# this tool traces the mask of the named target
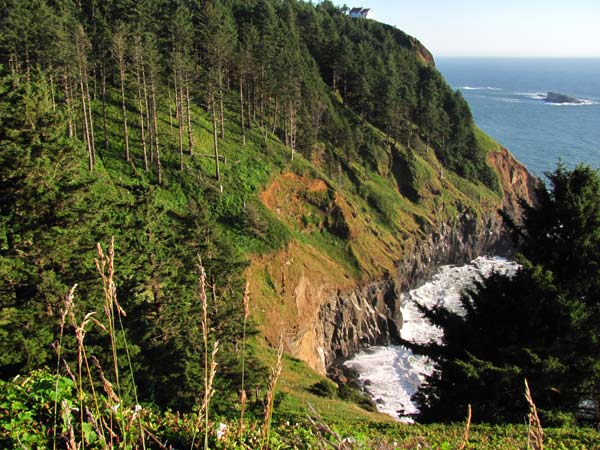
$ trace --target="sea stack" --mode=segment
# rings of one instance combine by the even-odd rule
[[[546,98],[543,100],[548,103],[567,104],[580,104],[584,103],[583,101],[574,97],[569,96],[562,94],[554,92],[548,92]]]

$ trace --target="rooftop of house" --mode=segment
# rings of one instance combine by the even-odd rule
[[[367,15],[370,10],[370,8],[355,7],[357,8],[353,8],[350,10],[350,14],[358,14]]]

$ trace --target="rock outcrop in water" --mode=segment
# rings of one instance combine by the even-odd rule
[[[548,103],[565,104],[583,104],[585,101],[570,96],[554,92],[548,92],[546,98],[542,100]]]

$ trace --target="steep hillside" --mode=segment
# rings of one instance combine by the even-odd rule
[[[498,209],[517,215],[516,198],[530,199],[531,176],[510,154],[476,129],[466,102],[443,81],[429,52],[415,39],[390,26],[371,21],[354,21],[329,2],[318,4],[269,0],[213,2],[162,0],[133,5],[126,0],[62,2],[6,0],[0,10],[0,210],[0,272],[3,282],[0,291],[0,376],[4,379],[57,363],[51,347],[60,331],[64,297],[77,282],[76,318],[102,310],[103,289],[95,269],[96,243],[116,237],[116,291],[127,316],[119,346],[136,374],[136,382],[122,383],[125,394],[162,407],[190,410],[203,388],[206,350],[199,332],[205,319],[197,297],[197,266],[199,258],[208,275],[210,341],[220,340],[217,410],[225,415],[236,408],[241,379],[258,390],[266,384],[264,364],[250,353],[245,366],[241,365],[244,278],[249,280],[251,324],[274,346],[282,334],[285,350],[322,374],[336,358],[348,356],[362,343],[393,342],[401,325],[397,292],[420,281],[439,264],[462,261],[506,246]],[[84,338],[104,366],[111,357],[104,329],[93,325]],[[63,344],[66,363],[76,363],[77,340],[68,333]]]

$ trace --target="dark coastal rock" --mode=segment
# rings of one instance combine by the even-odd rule
[[[548,92],[546,98],[543,100],[548,103],[567,104],[581,104],[585,101],[570,96],[554,92]]]
[[[438,224],[430,229],[426,237],[407,239],[402,257],[396,261],[395,272],[385,274],[381,279],[348,291],[339,291],[321,299],[315,327],[321,346],[322,364],[331,371],[335,369],[333,379],[339,381],[357,379],[342,365],[344,361],[366,346],[395,344],[400,343],[400,333],[403,323],[401,311],[402,292],[418,287],[433,275],[440,266],[447,264],[462,264],[484,254],[509,254],[512,249],[510,239],[504,228],[501,216],[496,213],[479,214],[465,208],[454,218]],[[502,148],[496,152],[489,152],[488,162],[498,173],[503,193],[503,211],[515,221],[519,223],[521,214],[519,203],[522,198],[529,204],[536,204],[533,195],[536,180],[506,149]]]
[[[406,250],[402,259],[397,262],[396,272],[383,279],[347,292],[340,292],[328,298],[321,306],[317,328],[319,333],[323,338],[325,363],[326,367],[337,366],[336,361],[343,361],[365,346],[399,344],[403,321],[401,310],[402,292],[417,287],[429,278],[443,264],[462,264],[486,253],[499,254],[505,253],[510,246],[504,232],[499,215],[477,216],[472,211],[463,211],[456,219],[443,223],[424,240],[412,240],[406,243]],[[342,381],[339,374],[335,374],[338,381]]]

